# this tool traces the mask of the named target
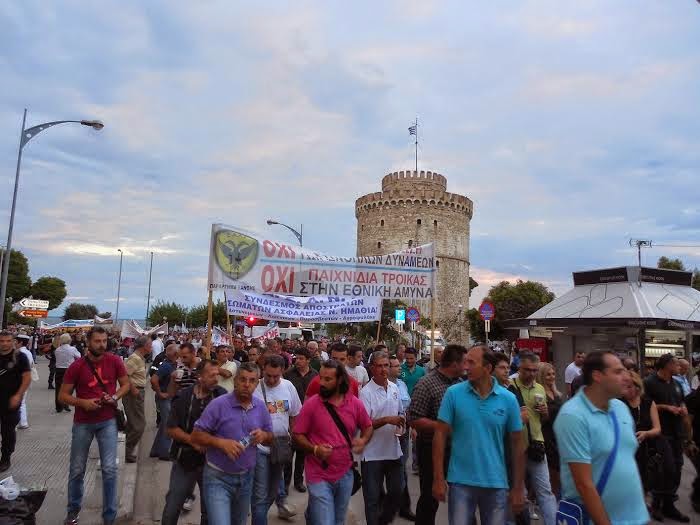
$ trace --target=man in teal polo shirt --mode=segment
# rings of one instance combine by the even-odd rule
[[[468,381],[451,386],[445,394],[438,415],[438,426],[433,437],[433,466],[434,470],[433,495],[439,501],[444,501],[449,486],[448,511],[450,525],[475,525],[475,514],[478,507],[481,525],[501,525],[505,522],[507,500],[509,495],[514,512],[519,513],[525,505],[524,471],[524,454],[520,409],[515,396],[506,389],[500,386],[492,376],[496,359],[486,346],[473,346],[467,354],[466,367]],[[513,486],[508,495],[509,487],[505,456],[505,443],[508,434],[511,448]],[[452,447],[446,483],[443,466],[446,439],[449,434],[456,445]]]
[[[583,504],[592,524],[641,525],[649,522],[649,516],[645,502],[635,455],[638,445],[635,435],[635,425],[627,406],[617,399],[622,393],[627,371],[619,359],[611,352],[594,351],[586,355],[582,371],[584,386],[561,408],[554,425],[562,465],[561,472],[562,498]],[[618,450],[607,482],[600,495],[596,487],[606,463],[614,448],[614,419],[616,419],[619,432]]]
[[[407,348],[405,352],[405,360],[401,367],[401,378],[406,384],[408,389],[409,395],[412,395],[414,387],[417,383],[426,373],[425,369],[417,364],[417,350],[414,348]]]

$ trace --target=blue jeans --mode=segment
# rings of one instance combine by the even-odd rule
[[[201,514],[200,525],[208,525],[208,519],[202,481],[203,466],[187,469],[175,460],[172,465],[169,488],[167,493],[161,521],[161,525],[177,525],[178,520],[183,506],[186,500],[193,492],[195,484],[199,484]]]
[[[150,453],[151,457],[167,458],[172,441],[167,434],[167,424],[169,417],[171,406],[171,399],[158,399],[157,403],[160,414],[160,423]]]
[[[324,481],[316,483],[307,483],[309,497],[308,504],[305,515],[307,525],[343,525],[345,520],[349,503],[352,493],[354,478],[352,468],[334,483]]]
[[[267,525],[268,521],[267,518],[268,512],[273,502],[277,499],[283,474],[284,465],[273,465],[270,461],[270,455],[262,452],[258,449],[256,452],[256,462],[252,494],[251,509],[252,518],[251,525]]]
[[[93,438],[97,438],[101,465],[103,497],[103,520],[111,522],[116,519],[117,511],[117,428],[115,418],[98,423],[73,423],[68,486],[68,512],[79,512],[81,508],[84,489],[84,478],[89,451]]]
[[[557,500],[551,489],[547,459],[545,458],[542,462],[538,462],[527,459],[526,468],[526,473],[536,497],[542,516],[545,525],[556,525]]]
[[[475,514],[478,507],[481,525],[502,525],[506,520],[507,489],[498,489],[475,487],[455,483],[451,483],[449,487],[448,507],[449,525],[476,525]]]
[[[250,507],[251,491],[253,479],[253,470],[238,474],[229,474],[218,470],[206,465],[204,468],[203,479],[205,499],[209,522],[213,525],[245,525]]]
[[[402,490],[402,470],[403,464],[401,459],[394,460],[363,461],[361,465],[363,481],[362,485],[365,507],[366,525],[375,525],[391,523],[399,508]],[[386,494],[382,501],[380,494],[384,486],[386,480]]]

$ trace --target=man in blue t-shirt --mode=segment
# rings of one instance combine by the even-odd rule
[[[519,513],[525,505],[524,471],[524,456],[520,408],[514,395],[500,385],[492,376],[496,359],[485,345],[471,347],[467,354],[466,369],[468,381],[448,387],[438,414],[438,426],[433,437],[433,464],[434,470],[433,495],[439,501],[444,501],[449,484],[448,512],[450,525],[475,525],[475,513],[478,507],[481,525],[502,525],[505,521],[508,495],[515,514]],[[510,437],[513,485],[510,491],[506,467],[505,448],[506,436]],[[446,482],[443,466],[446,439],[449,434],[456,445],[452,447]]]
[[[178,350],[178,345],[172,343],[166,346],[165,354],[165,358],[160,364],[156,372],[151,378],[151,386],[155,393],[157,406],[160,414],[160,419],[157,432],[150,453],[150,457],[157,457],[162,460],[169,461],[169,452],[171,441],[167,434],[167,422],[168,422],[172,399],[168,392],[168,388],[172,373],[175,369],[177,364]]]
[[[554,428],[561,460],[562,499],[582,504],[592,523],[607,524],[641,525],[648,523],[649,518],[635,456],[638,444],[635,434],[635,425],[627,406],[616,398],[621,396],[628,373],[617,356],[609,351],[588,353],[584,361],[582,374],[584,385],[561,409],[554,424]],[[607,482],[600,494],[596,486],[601,478],[605,465],[614,449],[615,419],[619,430],[619,442],[617,451]]]

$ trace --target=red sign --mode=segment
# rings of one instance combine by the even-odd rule
[[[29,318],[44,318],[48,317],[48,311],[46,310],[26,309],[18,311],[18,315],[22,317]]]
[[[483,321],[488,321],[492,320],[495,316],[495,307],[492,302],[486,300],[481,303],[479,308],[479,312],[481,317]]]

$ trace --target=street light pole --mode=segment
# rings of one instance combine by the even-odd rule
[[[148,321],[150,306],[151,284],[152,275],[153,259],[153,253],[151,250],[150,255],[150,267],[149,274],[148,291],[147,302],[146,317],[145,321],[147,327],[148,325]]]
[[[122,249],[118,249],[120,256],[119,270],[118,285],[118,291],[117,296],[116,309],[115,324],[118,323],[119,317],[120,292],[122,273],[123,252]]]
[[[12,204],[9,224],[7,241],[5,249],[9,256],[3,258],[2,265],[2,276],[0,282],[0,329],[3,325],[10,257],[15,214],[21,163],[23,149],[30,140],[39,133],[55,125],[66,123],[77,123],[91,127],[96,130],[101,130],[104,126],[103,122],[96,120],[67,120],[50,122],[38,125],[25,129],[27,111],[25,107],[24,111],[19,145]]]
[[[265,222],[269,225],[281,225],[289,230],[295,235],[298,240],[300,247],[303,247],[303,224],[300,226],[300,232],[290,226],[280,222],[270,219]]]

